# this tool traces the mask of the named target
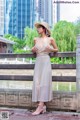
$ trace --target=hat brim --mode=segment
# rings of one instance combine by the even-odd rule
[[[45,27],[47,31],[49,34],[50,35],[51,34],[50,29],[45,26],[44,24],[40,23],[36,23],[34,24],[37,29],[40,25]]]

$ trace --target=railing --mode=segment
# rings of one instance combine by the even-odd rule
[[[0,64],[0,69],[23,69],[21,70],[26,69],[30,70],[28,69],[34,69],[34,65],[36,64]],[[20,80],[27,81],[31,81],[33,80],[33,76],[29,75],[30,76],[26,75],[0,75],[0,80],[13,80],[22,81]],[[31,53],[29,54],[0,54],[0,58],[35,58],[36,56],[36,54]],[[76,76],[52,76],[52,81],[65,82],[76,82]],[[53,57],[58,57],[64,59],[65,57],[69,58],[67,57],[71,58],[76,57],[76,53],[74,52],[66,52],[62,53],[58,52],[59,53],[50,53],[50,57],[52,58]],[[50,64],[52,65],[52,69],[76,69],[76,64]]]
[[[70,70],[75,70],[77,74],[76,74],[73,76],[69,75],[65,76],[63,75],[57,76],[52,75],[52,81],[55,82],[59,83],[62,82],[69,82],[70,84],[70,91],[67,92],[63,91],[53,91],[53,98],[52,102],[48,104],[48,108],[59,109],[75,110],[80,111],[80,34],[77,38],[77,47],[76,52],[66,52],[60,53],[62,52],[55,53],[51,53],[49,54],[51,58],[56,57],[60,58],[63,62],[64,60],[64,58],[74,58],[76,59],[76,63],[74,64],[56,64],[52,63],[52,70],[56,69],[61,70],[65,70],[63,69]],[[9,106],[19,106],[17,107],[24,106],[32,107],[36,106],[32,103],[31,98],[32,90],[30,89],[31,90],[26,89],[26,90],[21,89],[17,90],[18,89],[13,90],[13,89],[8,90],[8,91],[4,89],[0,89],[0,105]],[[24,69],[29,70],[33,70],[35,64],[25,64],[21,63],[19,64],[0,64],[0,69],[6,70],[10,70],[12,69],[17,70],[15,69],[21,70],[23,71]],[[15,81],[31,81],[33,80],[33,76],[31,75],[9,75],[3,74],[5,75],[0,74],[0,80]],[[36,56],[36,54],[30,53],[26,54],[0,54],[0,58],[2,59],[6,58],[10,59],[11,58],[35,58]],[[76,91],[72,92],[71,89],[71,83],[72,83],[75,82],[76,86]]]
[[[29,107],[35,107],[35,103],[34,105],[31,100],[32,89],[18,89],[14,88],[13,90],[12,86],[10,89],[0,88],[0,106],[6,106]],[[76,96],[76,90],[75,92],[71,92],[71,85],[70,87],[70,91],[69,91],[66,93],[65,91],[53,91],[53,99],[51,103],[46,105],[48,108],[59,109],[60,109],[77,110],[77,105],[78,107]],[[1,74],[0,72],[0,84],[3,81],[20,81],[24,82],[33,81],[33,75],[26,75],[21,74],[17,75],[9,74]],[[23,61],[22,64],[10,64],[4,63],[6,64],[0,64],[0,70],[3,70],[4,73],[4,70],[9,70],[13,69],[15,72],[17,69],[22,71],[22,73],[25,68],[27,72],[29,70],[34,70],[34,68],[35,64],[23,64]],[[35,58],[36,56],[36,54],[30,53],[26,54],[0,54],[0,59],[9,59],[16,58],[18,59],[23,58]],[[63,75],[57,76],[53,75],[52,77],[52,81],[55,82],[59,83],[62,82],[67,82],[71,83],[75,82],[76,85],[76,75],[74,76],[66,75],[68,76],[61,76]],[[63,53],[60,52],[56,53],[51,53],[49,54],[51,58],[55,57],[59,57],[60,59],[64,60],[64,58],[71,58],[76,57],[76,52],[65,52]],[[67,70],[72,70],[72,69],[76,70],[76,64],[56,64],[52,63],[51,66],[52,66],[52,70],[56,69],[60,70],[62,69],[62,70],[66,69]],[[58,86],[57,85],[57,90],[58,90]]]

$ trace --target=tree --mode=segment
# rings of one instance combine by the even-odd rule
[[[10,34],[6,34],[6,35],[3,36],[9,40],[11,40],[15,42],[14,46],[13,44],[13,49],[15,53],[24,53],[26,51],[22,49],[25,47],[26,41],[23,39],[19,39],[19,38],[14,36]]]
[[[30,47],[31,49],[32,47],[34,43],[33,44],[33,39],[38,36],[38,34],[36,30],[28,27],[27,26],[24,30],[25,35],[24,38],[26,41],[26,45]]]
[[[76,35],[80,34],[80,17],[79,17],[76,22],[75,25],[75,35],[78,36]]]
[[[33,39],[38,36],[38,34],[36,30],[28,27],[27,26],[24,30],[24,32],[25,34],[23,39],[20,39],[10,34],[5,35],[4,37],[8,39],[9,40],[15,41],[17,43],[12,47],[14,48],[14,52],[17,53],[21,53],[30,52],[30,50],[24,50],[24,48],[32,48],[33,44],[34,44]]]
[[[59,21],[59,22],[55,24],[54,28],[52,30],[52,37],[55,39],[59,49],[59,51],[63,52],[66,51],[74,51],[76,48],[76,37],[74,33],[76,32],[74,32],[75,28],[74,24],[70,22],[64,21]]]

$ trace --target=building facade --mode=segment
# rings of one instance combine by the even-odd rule
[[[16,43],[7,39],[0,36],[0,53],[12,53],[13,51],[13,45],[16,44]]]
[[[5,8],[4,4],[4,0],[0,0],[0,35],[1,37],[4,33],[4,6]]]
[[[39,16],[38,20],[40,21],[44,21],[47,22],[52,28],[53,20],[53,1],[51,0],[38,0],[38,10]]]
[[[54,24],[58,22],[59,20],[60,22],[60,5],[59,0],[54,0],[56,1],[53,0],[53,22]]]
[[[60,0],[57,0],[57,22],[60,21],[60,3],[58,1]]]
[[[23,38],[24,34],[24,28],[27,26],[32,28],[35,20],[34,13],[35,15],[34,10],[34,0],[4,0],[5,2],[5,13],[4,17],[5,15],[4,19],[5,23],[4,28],[4,34],[11,34],[20,38]]]

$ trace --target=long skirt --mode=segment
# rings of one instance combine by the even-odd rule
[[[48,55],[44,55],[36,57],[36,60],[34,70],[33,80],[32,93],[32,101],[34,102],[43,101],[41,102],[46,102],[51,101],[53,97],[51,96],[53,96],[52,93],[52,71],[51,67],[50,56]]]

